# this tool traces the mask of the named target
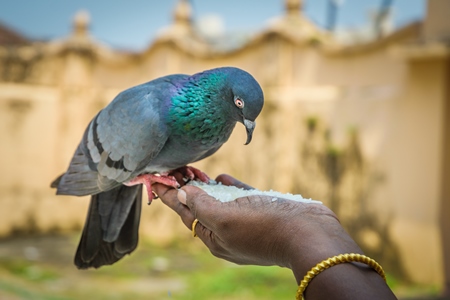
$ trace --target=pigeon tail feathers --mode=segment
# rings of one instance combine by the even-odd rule
[[[142,185],[129,187],[122,185],[107,192],[103,192],[92,196],[85,225],[83,230],[82,235],[75,257],[74,263],[80,269],[86,269],[91,267],[98,268],[104,265],[110,265],[121,259],[124,256],[131,253],[137,247],[138,239],[138,233],[142,202]]]

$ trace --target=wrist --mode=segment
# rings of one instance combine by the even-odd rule
[[[306,273],[318,263],[333,256],[345,253],[354,253],[363,254],[361,249],[345,231],[334,214],[329,209],[322,205],[315,205],[308,210],[307,216],[301,216],[302,221],[296,224],[297,228],[292,234],[289,243],[287,256],[288,260],[287,267],[292,270],[298,283],[302,280]]]
[[[319,263],[331,257],[341,254],[352,253],[363,254],[361,249],[345,231],[333,213],[324,206],[312,206],[312,204],[306,216],[301,216],[298,223],[292,227],[293,231],[285,256],[290,258],[285,265],[292,270],[298,283],[300,283],[308,272]],[[304,293],[305,299],[397,299],[380,275],[370,267],[364,264],[352,262],[335,265],[321,272],[309,284]]]

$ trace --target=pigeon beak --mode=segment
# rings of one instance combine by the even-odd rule
[[[247,145],[251,142],[253,133],[254,130],[256,125],[255,121],[251,121],[247,119],[244,119],[244,125],[246,128],[247,136],[247,140],[245,144],[246,145]]]

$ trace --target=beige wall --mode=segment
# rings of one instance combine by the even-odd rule
[[[389,141],[390,147],[386,147],[385,154],[387,171],[390,175],[388,191],[393,200],[391,205],[397,216],[392,229],[394,235],[397,239],[401,238],[403,242],[399,245],[403,254],[401,258],[404,262],[414,260],[415,264],[404,263],[410,274],[414,274],[413,278],[419,281],[436,281],[442,276],[440,239],[438,226],[440,205],[441,177],[442,152],[443,120],[444,89],[445,85],[445,64],[441,60],[429,61],[411,62],[407,82],[407,89],[403,97],[399,99],[395,121],[392,126]]]

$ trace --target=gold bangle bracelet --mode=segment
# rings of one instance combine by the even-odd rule
[[[327,259],[319,263],[315,266],[305,275],[303,279],[300,283],[296,295],[296,300],[304,299],[303,294],[306,288],[312,279],[320,273],[325,270],[329,268],[338,264],[350,262],[357,262],[364,263],[371,267],[386,281],[386,277],[384,272],[381,266],[374,260],[364,255],[352,253],[348,254],[341,254]]]

